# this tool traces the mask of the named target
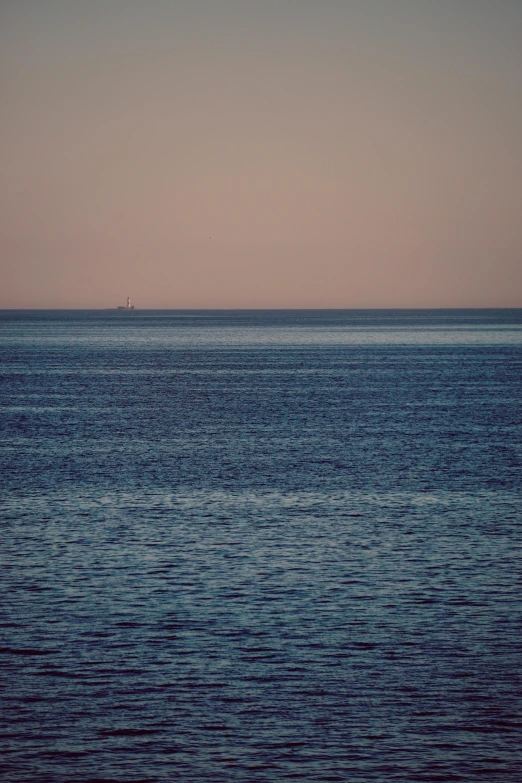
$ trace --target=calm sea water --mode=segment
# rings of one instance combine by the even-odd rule
[[[143,781],[278,783],[285,780],[352,783],[448,781],[510,783],[522,780],[522,618],[520,593],[522,521],[522,310],[480,311],[75,312],[0,312],[1,652],[2,703],[1,776],[6,782]]]

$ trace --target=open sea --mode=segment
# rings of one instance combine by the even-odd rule
[[[522,310],[280,311],[4,311],[0,312],[0,676],[1,696],[0,779],[6,783],[123,783],[177,781],[181,783],[436,783],[520,783],[522,776]]]

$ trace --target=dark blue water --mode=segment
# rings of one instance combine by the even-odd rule
[[[522,526],[522,311],[142,312],[0,312],[1,574],[2,779],[9,782],[150,781],[277,783],[287,780],[354,783],[447,781],[515,783],[522,768],[522,604],[520,591]]]

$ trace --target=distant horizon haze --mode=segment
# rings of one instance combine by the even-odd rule
[[[5,1],[0,10],[0,94],[3,110],[0,144],[0,308],[117,308],[129,295],[138,309],[315,309],[521,307],[522,297],[522,3],[458,0],[429,3],[406,0],[264,0],[263,4],[225,0],[181,2],[122,0],[71,3],[65,0]]]

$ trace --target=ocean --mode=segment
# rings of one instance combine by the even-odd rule
[[[198,311],[134,311],[0,311],[0,575],[1,779],[7,783],[133,782],[230,783],[332,782],[347,783],[418,783],[441,781],[516,783],[522,768],[522,310]]]

